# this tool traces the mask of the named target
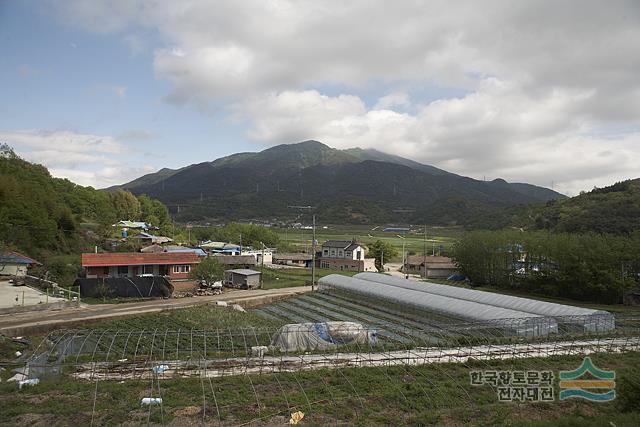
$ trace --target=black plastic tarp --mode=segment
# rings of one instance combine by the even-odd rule
[[[82,278],[76,279],[74,286],[80,286],[80,293],[82,298],[91,297],[96,298],[129,297],[139,298],[154,297],[169,297],[173,292],[174,288],[170,281],[164,277],[160,276],[152,277],[114,278]]]

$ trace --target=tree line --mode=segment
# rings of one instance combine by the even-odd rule
[[[467,276],[475,286],[486,286],[537,293],[549,296],[563,297],[600,303],[622,303],[626,293],[638,285],[640,270],[640,231],[624,236],[590,233],[553,233],[545,231],[526,232],[514,230],[498,231],[477,231],[469,232],[453,246],[453,257],[463,274]]]

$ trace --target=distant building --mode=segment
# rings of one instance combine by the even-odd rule
[[[124,228],[139,229],[145,230],[154,229],[158,229],[158,227],[155,227],[145,222],[137,221],[122,220],[117,223],[112,225],[114,227]]]
[[[225,271],[225,277],[224,284],[231,287],[243,289],[255,289],[260,287],[261,277],[261,272],[249,269],[231,269]]]
[[[274,264],[294,266],[305,267],[310,267],[312,263],[313,258],[311,254],[301,253],[274,253],[273,256],[273,262]]]
[[[457,267],[451,258],[442,256],[408,256],[403,267],[403,272],[410,274],[417,274],[427,278],[446,278],[454,274],[458,273]]]
[[[410,228],[398,227],[388,227],[383,229],[383,232],[402,233],[408,233],[410,230]]]
[[[271,264],[273,261],[273,250],[265,248],[264,250],[260,249],[261,250],[248,249],[250,250],[242,250],[241,255],[249,255],[253,256],[256,260],[256,264],[260,264],[265,263]]]
[[[206,241],[198,246],[203,249],[207,252],[213,254],[236,255],[241,255],[241,247],[238,245],[230,243],[210,241]]]
[[[316,258],[316,265],[322,268],[338,270],[357,271],[361,272],[366,271],[377,271],[375,267],[375,262],[373,258],[365,258],[365,248],[354,241],[330,240],[323,243],[320,256]]]
[[[0,254],[0,276],[14,276],[23,277],[27,275],[28,268],[35,265],[41,265],[39,262],[17,252],[11,251]]]
[[[251,255],[214,255],[216,254],[210,256],[222,265],[231,266],[256,266],[256,258]]]
[[[152,275],[157,276],[167,276],[173,280],[180,280],[187,279],[192,268],[200,262],[200,258],[193,252],[183,253],[136,253],[83,253],[81,259],[81,263],[87,278],[115,277],[131,277]]]
[[[133,239],[138,239],[144,244],[159,244],[168,243],[173,241],[173,239],[163,236],[158,236],[145,232],[143,232],[131,237]]]

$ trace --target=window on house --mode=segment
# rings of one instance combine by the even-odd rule
[[[336,254],[336,253],[335,249],[332,249],[331,252],[331,256],[335,256]]]
[[[118,275],[127,275],[128,273],[128,266],[118,266],[117,271]]]
[[[360,260],[361,258],[361,253],[362,255],[361,251],[357,251],[356,253],[357,257],[357,260]]]
[[[323,255],[327,256],[329,254],[329,250],[328,249],[324,249],[323,251]]]
[[[174,265],[173,268],[173,273],[189,273],[190,271],[190,265]]]

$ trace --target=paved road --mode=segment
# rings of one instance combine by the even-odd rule
[[[112,319],[143,314],[155,313],[160,311],[210,303],[218,301],[226,301],[233,304],[237,303],[244,306],[250,306],[311,291],[310,286],[263,290],[232,290],[221,295],[146,301],[120,304],[99,304],[93,305],[83,304],[79,307],[52,311],[29,312],[7,315],[0,315],[0,334],[12,336],[31,332],[46,331],[58,327],[71,327],[94,321]]]
[[[12,308],[18,306],[36,305],[41,303],[52,302],[65,301],[64,299],[48,296],[42,292],[36,290],[27,286],[14,286],[7,280],[0,280],[0,308]]]

